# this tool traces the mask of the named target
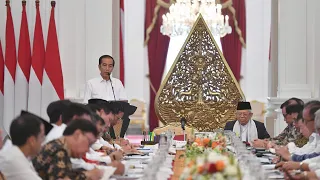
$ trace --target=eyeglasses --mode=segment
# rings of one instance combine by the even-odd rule
[[[86,133],[83,132],[83,134],[82,132],[83,136],[85,136],[88,141],[89,146],[91,146],[94,142],[95,141],[92,142],[88,136],[87,137]]]

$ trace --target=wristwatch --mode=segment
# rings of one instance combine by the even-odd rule
[[[294,154],[291,154],[288,160],[289,161],[290,159],[291,161]]]
[[[300,161],[299,168],[302,172],[303,170],[302,169],[302,165],[305,163],[301,162]]]

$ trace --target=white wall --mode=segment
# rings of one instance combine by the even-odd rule
[[[319,19],[320,15],[317,9],[320,5],[320,1],[316,0],[310,0],[306,1],[302,0],[283,0],[278,2],[278,21],[272,23],[277,23],[278,27],[278,40],[271,43],[278,43],[278,50],[276,59],[278,63],[278,67],[271,69],[278,72],[277,97],[273,97],[269,99],[269,103],[270,111],[279,109],[280,104],[289,98],[294,96],[303,99],[308,100],[319,99],[319,85],[320,81],[319,77],[320,73],[318,69],[320,61],[319,45],[320,37],[318,34],[320,27]],[[280,111],[278,111],[277,118],[275,122],[275,134],[279,134],[286,125],[284,122]],[[300,25],[296,25],[298,21]]]
[[[144,32],[145,10],[145,4],[146,0],[140,0],[136,1],[128,0],[124,0],[125,16],[124,15],[125,27],[124,37],[125,41],[124,45],[125,67],[125,86],[127,94],[129,100],[132,99],[138,99],[146,102],[147,108],[149,105],[150,94],[149,89],[149,81],[146,75],[149,74],[149,70],[147,54],[147,49],[144,45]],[[145,123],[148,125],[148,122]],[[147,111],[148,114],[148,108]]]
[[[147,72],[145,70],[148,65],[144,60],[146,59],[145,55],[144,40],[144,28],[145,6],[145,0],[134,1],[130,0],[124,0],[125,12],[124,14],[125,28],[124,36],[125,40],[124,46],[125,52],[124,57],[125,55],[125,84],[127,91],[127,95],[129,99],[136,98],[143,100],[148,89],[144,89],[144,84],[148,82],[146,76]]]
[[[111,54],[115,52],[114,48],[120,48],[117,46],[112,46],[117,40],[117,38],[113,37],[112,21],[113,13],[118,11],[113,10],[113,3],[119,3],[111,0],[97,0],[93,1],[83,0],[56,0],[56,22],[61,59],[64,79],[65,97],[79,98],[83,95],[85,81],[98,75],[98,58],[103,54]],[[50,0],[40,0],[40,7],[44,38],[46,42],[51,6],[50,5]],[[12,13],[16,37],[16,42],[18,42],[20,28],[21,14],[21,1],[11,1]],[[34,32],[33,32],[35,20],[35,1],[27,1],[27,12],[30,37],[32,41]],[[4,50],[5,40],[5,30],[6,8],[3,4],[0,7],[0,38]],[[117,66],[116,65],[113,76],[117,77],[119,73],[119,60],[115,58]]]
[[[278,51],[278,63],[279,67],[278,69],[279,73],[278,77],[279,81],[278,86],[278,97],[286,97],[297,96],[303,98],[312,98],[319,97],[319,75],[318,71],[320,54],[318,53],[319,45],[317,42],[320,40],[318,34],[320,27],[318,21],[320,17],[316,7],[319,7],[320,3],[318,0],[311,0],[307,1],[297,0],[284,0],[279,2],[279,13],[278,34],[279,38],[278,43],[279,46]],[[300,24],[297,26],[297,21]]]
[[[242,57],[241,74],[244,77],[241,81],[241,87],[246,97],[246,101],[257,100],[263,102],[267,102],[268,92],[268,74],[269,52],[270,37],[271,15],[271,0],[264,0],[260,1],[254,0],[246,0],[246,27],[246,43],[247,47],[241,52],[243,53]]]

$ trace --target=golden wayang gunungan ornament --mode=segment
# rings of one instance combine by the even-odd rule
[[[223,127],[227,121],[235,119],[236,108],[237,102],[246,100],[231,70],[216,43],[212,35],[203,18],[200,14],[180,51],[173,64],[161,85],[157,93],[155,101],[155,107],[156,113],[161,122],[165,124],[178,123],[183,116],[187,119],[187,125],[195,128],[200,131],[211,131],[215,129]]]

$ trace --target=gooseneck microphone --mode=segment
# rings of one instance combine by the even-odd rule
[[[185,129],[186,120],[183,116],[180,121],[181,123],[181,127],[184,131]]]
[[[181,124],[181,127],[183,131],[183,137],[184,135],[183,140],[186,141],[185,127],[186,122],[186,118],[182,117],[180,120]]]
[[[115,92],[114,94],[114,89],[110,75],[112,74],[108,72],[107,73],[109,77],[110,83],[111,85],[114,98],[115,102],[116,101]]]

